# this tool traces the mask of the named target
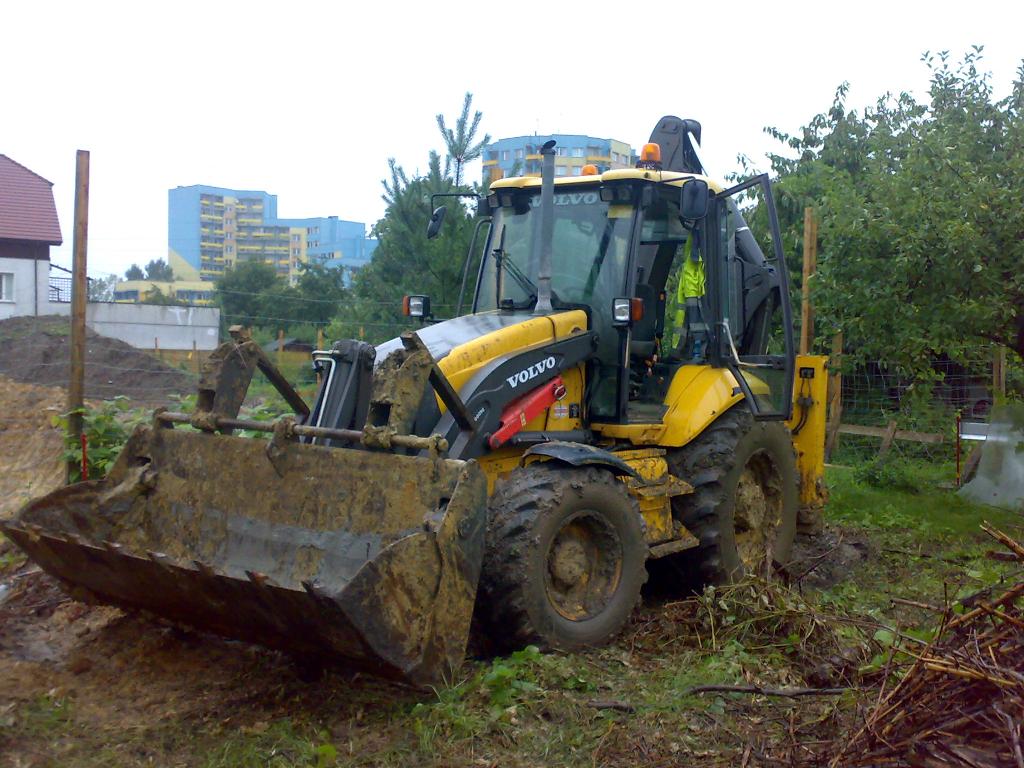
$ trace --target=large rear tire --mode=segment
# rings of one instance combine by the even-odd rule
[[[607,644],[622,628],[639,602],[641,588],[646,579],[645,563],[647,551],[639,509],[622,482],[606,470],[537,463],[514,471],[508,478],[500,482],[490,503],[487,539],[477,610],[491,641],[501,650],[512,650],[532,643],[546,649],[573,649]]]
[[[668,459],[672,473],[694,486],[694,493],[673,498],[673,512],[700,541],[700,547],[680,554],[687,562],[687,571],[702,583],[726,583],[738,580],[751,573],[768,577],[789,562],[796,529],[799,494],[799,477],[790,433],[782,422],[758,422],[741,404],[721,416],[691,443],[670,453]]]

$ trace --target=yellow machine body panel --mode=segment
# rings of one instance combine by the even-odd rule
[[[665,542],[678,537],[680,524],[674,524],[671,508],[671,497],[693,492],[692,486],[670,474],[664,450],[657,448],[647,448],[616,452],[617,456],[622,459],[636,471],[638,476],[633,478],[625,477],[621,478],[637,501],[645,523],[645,539],[649,545]]]
[[[659,424],[595,424],[592,428],[604,437],[629,441],[636,445],[657,445],[667,447],[679,447],[685,445],[697,436],[720,415],[742,399],[736,380],[728,370],[704,365],[680,366],[676,372],[663,402],[670,407]]]
[[[627,181],[633,180],[654,182],[679,186],[692,179],[699,179],[705,181],[712,192],[717,193],[723,191],[724,187],[714,179],[698,174],[680,172],[645,169],[624,168],[611,170],[599,175],[558,177],[554,179],[555,187],[570,187],[578,185],[592,185],[596,182]],[[518,176],[496,180],[491,183],[490,189],[495,192],[505,189],[518,189],[541,188],[541,178],[536,176]]]
[[[544,344],[587,330],[587,315],[581,310],[572,310],[551,315],[533,318],[486,334],[453,348],[437,365],[456,391],[457,391],[481,369],[496,358]],[[438,405],[442,413],[446,412],[446,407],[438,395]],[[539,427],[528,427],[529,429],[546,428],[543,424]],[[560,430],[572,427],[559,426]],[[582,376],[579,384],[582,388]]]
[[[827,498],[827,492],[823,482],[824,468],[824,442],[826,428],[827,380],[828,357],[823,356],[798,355],[796,359],[797,377],[794,386],[794,403],[793,416],[787,425],[793,434],[793,440],[801,482],[800,491],[800,504],[802,510],[822,508]],[[801,404],[802,398],[810,398],[810,403],[806,405]]]

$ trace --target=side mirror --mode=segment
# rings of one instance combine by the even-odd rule
[[[698,220],[706,217],[709,201],[709,190],[706,181],[699,179],[690,179],[681,187],[680,202],[680,216],[687,220]]]
[[[438,234],[445,217],[446,211],[446,206],[440,206],[434,210],[429,221],[427,231],[427,239],[434,239]]]

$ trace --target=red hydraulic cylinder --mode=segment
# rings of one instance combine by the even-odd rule
[[[498,448],[515,434],[524,429],[527,423],[548,408],[555,402],[565,396],[565,388],[563,379],[559,376],[510,403],[502,412],[500,426],[489,438],[489,444],[492,449]]]

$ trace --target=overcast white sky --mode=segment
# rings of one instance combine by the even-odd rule
[[[958,56],[972,44],[981,44],[999,94],[1006,93],[1024,54],[1024,2],[744,2],[726,3],[482,2],[241,2],[8,2],[0,14],[0,151],[52,181],[66,245],[53,250],[54,263],[70,266],[75,149],[91,151],[89,272],[123,272],[129,264],[167,256],[167,189],[191,183],[264,190],[278,195],[280,216],[336,216],[372,225],[383,213],[380,183],[392,155],[410,171],[424,167],[430,148],[442,149],[434,115],[441,110],[453,123],[467,89],[484,115],[482,128],[494,138],[544,132],[580,133],[643,144],[658,118],[666,114],[697,118],[704,126],[704,158],[716,176],[735,169],[738,152],[760,160],[774,144],[761,130],[769,124],[791,132],[828,107],[839,82],[851,82],[850,105],[860,108],[888,90],[925,94],[928,78],[920,53],[948,49]],[[480,178],[477,162],[469,177]]]

